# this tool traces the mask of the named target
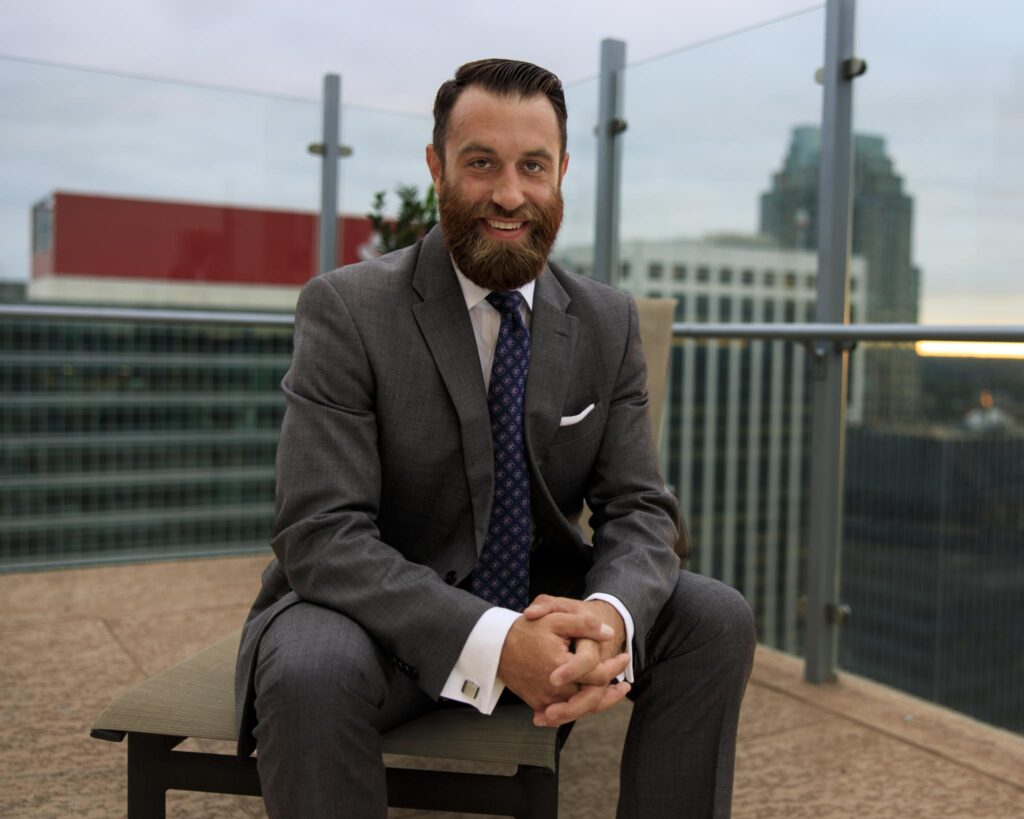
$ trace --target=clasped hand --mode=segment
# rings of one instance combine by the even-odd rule
[[[625,651],[625,629],[621,617],[614,607],[602,601],[586,601],[539,595],[510,629],[501,653],[497,674],[505,684],[534,710],[534,725],[553,727],[607,710],[622,700],[631,688],[628,682],[608,684],[629,665],[630,654]]]

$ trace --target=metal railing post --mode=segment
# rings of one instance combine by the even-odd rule
[[[619,257],[619,229],[621,162],[621,141],[618,137],[624,131],[622,71],[625,66],[626,44],[621,40],[603,39],[601,44],[598,122],[596,129],[598,140],[597,164],[596,206],[593,270],[592,278],[612,285],[616,282]]]
[[[848,352],[842,344],[818,342],[813,352],[819,363],[813,385],[808,541],[805,679],[817,683],[836,680],[838,628],[844,610],[839,602],[839,560],[842,538],[845,430]],[[819,192],[819,229],[816,322],[844,324],[849,320],[848,298],[852,191],[852,72],[855,8],[855,0],[826,0],[824,95],[822,120]]]
[[[326,74],[323,81],[323,105],[321,183],[321,201],[318,233],[319,251],[318,255],[319,273],[334,269],[337,265],[336,251],[338,239],[337,203],[338,199],[340,100],[341,86],[340,75]]]

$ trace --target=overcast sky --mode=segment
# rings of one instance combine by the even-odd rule
[[[321,76],[330,70],[343,76],[344,139],[356,152],[343,162],[343,209],[365,213],[374,189],[428,181],[422,163],[433,93],[459,63],[484,56],[510,56],[537,62],[559,73],[569,88],[571,168],[566,181],[566,240],[587,241],[592,233],[596,82],[600,39],[611,36],[627,41],[627,105],[622,212],[624,237],[698,236],[718,230],[756,232],[758,198],[782,163],[792,127],[819,121],[821,89],[810,80],[821,61],[823,12],[804,0],[548,0],[499,5],[462,1],[356,3],[318,0],[93,0],[0,0],[0,54],[177,81],[147,82],[9,61],[0,64],[0,277],[21,278],[27,270],[27,214],[31,204],[55,189],[315,209],[317,200],[316,166],[302,148],[316,137]],[[1020,2],[988,0],[973,5],[957,0],[860,0],[857,51],[869,61],[869,72],[856,85],[855,128],[882,136],[915,206],[914,259],[924,270],[924,320],[1021,322],[1024,248],[1017,235],[1024,218],[1024,17]],[[184,81],[258,93],[241,94],[183,87]]]

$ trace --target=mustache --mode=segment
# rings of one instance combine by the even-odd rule
[[[474,209],[473,217],[475,218],[511,221],[536,221],[540,215],[539,211],[531,205],[526,203],[511,211],[492,204],[482,205]]]

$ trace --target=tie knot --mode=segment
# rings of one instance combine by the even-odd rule
[[[503,314],[515,313],[518,309],[519,305],[523,298],[521,293],[517,291],[511,291],[507,292],[492,292],[486,296],[487,301],[497,310]]]

